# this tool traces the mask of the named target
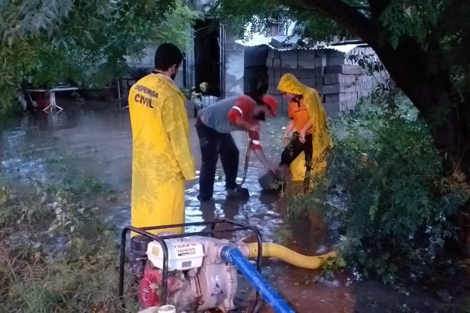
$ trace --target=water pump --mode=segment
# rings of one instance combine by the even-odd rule
[[[170,304],[177,307],[177,312],[196,312],[214,308],[227,312],[236,308],[233,301],[238,287],[237,270],[233,262],[223,258],[222,249],[228,246],[236,247],[227,240],[219,240],[214,238],[215,234],[243,231],[251,231],[257,239],[257,252],[253,254],[256,259],[256,270],[250,263],[253,272],[261,272],[262,244],[261,234],[256,227],[225,219],[211,221],[140,228],[129,226],[125,227],[121,234],[119,277],[119,296],[124,307],[124,283],[126,256],[126,248],[128,233],[132,231],[137,235],[131,239],[131,254],[129,260],[130,270],[134,275],[139,287],[139,300],[141,307],[145,308]],[[163,231],[174,227],[204,227],[208,230],[193,233],[173,234]],[[160,231],[158,235],[150,233],[155,230]],[[259,299],[258,291],[255,300]]]
[[[263,243],[258,229],[254,226],[246,225],[227,219],[202,222],[141,228],[126,226],[121,233],[119,276],[119,296],[124,307],[124,280],[127,237],[129,230],[141,236],[132,237],[131,246],[130,270],[138,281],[139,289],[139,302],[143,308],[161,307],[169,303],[176,307],[176,312],[199,312],[216,308],[225,313],[235,309],[234,300],[238,287],[237,270],[241,272],[256,289],[256,303],[261,297],[273,308],[275,313],[294,313],[294,311],[260,274],[262,257],[275,257],[298,267],[309,269],[317,269],[326,260],[336,256],[335,251],[319,256],[303,256],[285,247],[271,243]],[[214,239],[216,233],[232,233],[238,231],[252,231],[256,237],[256,242],[247,244],[241,241],[235,244],[223,239]],[[165,233],[161,232],[156,236],[148,231],[169,229],[177,227],[205,227],[210,230],[180,234]],[[256,258],[256,268],[247,260]],[[217,225],[229,225],[229,228],[216,228]]]
[[[194,237],[165,240],[168,251],[167,303],[174,305],[177,312],[198,312],[210,309],[217,308],[223,312],[228,312],[235,309],[234,300],[238,286],[237,271],[234,265],[226,262],[220,258],[222,248],[231,244],[226,240],[219,240],[209,237],[198,236]],[[145,308],[159,306],[163,304],[162,300],[159,295],[163,285],[163,272],[164,264],[162,246],[159,242],[153,241],[148,244],[147,253],[148,258],[143,276],[139,283],[139,298],[141,306]]]

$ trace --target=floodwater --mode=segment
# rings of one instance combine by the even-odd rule
[[[110,103],[88,103],[80,105],[75,103],[61,103],[65,110],[57,114],[40,113],[35,116],[25,116],[0,126],[0,158],[2,169],[12,177],[22,181],[34,177],[40,180],[52,179],[55,174],[48,171],[46,164],[54,151],[65,151],[74,157],[74,161],[83,173],[103,180],[116,190],[120,196],[115,206],[103,209],[103,216],[120,228],[130,223],[130,204],[132,139],[128,111]],[[259,227],[264,241],[283,241],[284,207],[275,195],[262,193],[257,180],[264,172],[262,166],[252,155],[245,185],[249,190],[251,195],[249,199],[233,198],[226,199],[224,187],[223,171],[218,166],[218,171],[213,202],[201,204],[196,198],[198,191],[197,179],[186,183],[186,222],[210,221],[216,218],[225,218]],[[315,223],[315,219],[303,221],[295,227],[288,245],[301,253],[310,254],[324,253],[327,248],[328,239]],[[280,139],[286,121],[278,119],[264,126],[261,136],[267,156],[274,163],[278,162],[281,149]],[[241,177],[247,142],[246,133],[240,132],[233,135],[240,151],[239,177]],[[191,147],[198,169],[200,166],[200,152],[196,133],[193,127],[196,119],[190,119],[191,129]],[[287,267],[279,262],[269,261],[266,271],[271,272],[277,269],[288,271]],[[249,242],[255,239],[247,232],[240,232],[228,237],[235,241],[248,237]],[[192,227],[186,231],[200,231],[205,227]],[[271,273],[271,277],[277,276]]]

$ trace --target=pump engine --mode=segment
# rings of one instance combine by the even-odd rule
[[[174,305],[178,312],[204,311],[210,309],[217,308],[223,312],[227,312],[235,309],[234,300],[238,288],[237,271],[234,265],[223,261],[220,257],[221,248],[230,244],[228,240],[220,240],[209,237],[192,236],[192,237],[165,240],[168,250],[168,271],[167,286],[168,304]],[[156,241],[151,241],[147,247],[147,261],[143,276],[139,284],[139,297],[141,305],[145,308],[161,305],[160,291],[162,287],[163,278],[164,258],[161,245]]]

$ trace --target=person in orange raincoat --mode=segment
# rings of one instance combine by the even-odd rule
[[[319,93],[314,89],[306,86],[299,82],[295,76],[291,74],[284,74],[278,85],[278,89],[290,101],[288,109],[290,121],[283,136],[284,141],[288,143],[281,156],[280,167],[285,169],[289,168],[292,181],[304,181],[304,191],[308,190],[315,185],[315,179],[322,176],[326,168],[325,154],[332,146],[332,142],[327,122],[327,117]],[[294,131],[293,137],[289,140],[291,131]]]
[[[190,149],[188,119],[185,104],[186,98],[173,81],[183,58],[181,51],[175,46],[171,44],[161,44],[155,54],[155,71],[136,82],[130,89],[129,98],[129,104],[133,141],[132,180],[132,195],[131,224],[135,227],[155,226],[184,223],[185,217],[185,180],[195,180],[195,166]],[[163,230],[182,233],[184,229],[180,227]]]

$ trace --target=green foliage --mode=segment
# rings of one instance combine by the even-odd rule
[[[33,180],[25,192],[19,184],[0,176],[0,312],[91,312],[102,313],[121,312],[121,303],[117,296],[118,273],[116,260],[119,252],[115,243],[115,231],[104,222],[95,201],[83,199],[93,199],[98,200],[80,186],[68,187],[68,191],[61,189],[59,185],[45,185]],[[135,301],[129,301],[126,312],[137,312]],[[100,196],[99,190],[94,196]],[[56,159],[58,164],[63,161]],[[83,181],[94,180],[89,178]]]
[[[35,193],[18,197],[14,189],[9,191],[6,200],[3,196],[0,204],[0,225],[2,225],[0,251],[0,312],[117,312],[121,306],[117,295],[117,286],[118,274],[116,260],[118,251],[113,240],[112,232],[101,222],[96,208],[78,200],[76,196],[63,192],[51,194],[40,188]],[[7,192],[3,189],[3,195]]]
[[[222,19],[229,22],[231,26],[237,28],[239,35],[243,36],[247,30],[245,26],[249,23],[252,25],[249,31],[250,35],[258,32],[270,35],[270,28],[272,23],[281,22],[285,22],[294,20],[298,22],[296,32],[302,32],[306,39],[310,38],[314,41],[319,41],[334,42],[340,40],[353,38],[352,34],[347,30],[336,22],[326,17],[319,12],[311,9],[306,9],[305,5],[297,1],[293,1],[269,0],[265,1],[243,0],[237,2],[226,0],[221,0],[214,9],[214,13]]]
[[[430,32],[437,24],[439,16],[439,11],[446,5],[442,1],[430,0],[420,0],[411,2],[402,0],[394,0],[383,12],[381,17],[382,25],[391,34],[390,41],[394,49],[397,47],[400,39],[404,37],[411,37],[423,44],[426,44],[426,41]]]
[[[428,129],[408,102],[402,100],[397,102],[377,104],[364,103],[358,112],[335,121],[332,126],[336,134],[343,134],[334,140],[334,147],[329,156],[327,173],[325,183],[314,193],[307,195],[307,201],[318,198],[318,193],[326,191],[344,200],[341,205],[326,205],[324,214],[334,221],[342,221],[341,229],[346,236],[340,247],[344,257],[350,266],[356,267],[368,277],[380,277],[385,283],[395,282],[398,267],[407,262],[431,262],[443,245],[445,239],[454,236],[454,228],[447,219],[469,198],[470,189],[463,174],[456,173],[451,177],[443,177],[441,159],[431,140]]]
[[[199,13],[192,11],[183,0],[147,1],[149,0],[111,2],[102,0],[94,1],[55,0],[49,1],[31,0],[33,1],[4,1],[0,3],[0,38],[1,42],[0,57],[0,116],[7,112],[11,106],[19,84],[26,80],[36,87],[50,87],[59,82],[72,82],[85,87],[105,85],[125,71],[127,62],[126,58],[135,59],[142,57],[143,50],[151,45],[163,42],[172,42],[185,49],[191,40],[189,29],[193,20],[200,17]]]
[[[419,44],[423,51],[430,51],[430,57],[432,64],[427,71],[432,72],[440,68],[448,68],[454,81],[460,91],[458,97],[460,101],[463,93],[468,92],[470,58],[468,53],[469,43],[470,21],[467,17],[470,12],[470,5],[453,1],[424,0],[414,1],[394,0],[382,13],[380,19],[384,28],[382,40],[390,42],[394,49],[401,43],[406,43],[410,40]]]
[[[391,0],[378,11],[371,12],[369,1],[353,0],[334,0],[332,5],[327,8],[321,2],[313,4],[305,1],[291,0],[265,0],[261,1],[249,0],[243,0],[236,2],[225,0],[219,0],[213,10],[223,19],[232,21],[231,26],[238,25],[242,32],[248,22],[254,24],[253,31],[266,31],[273,22],[293,20],[298,21],[305,29],[305,38],[315,41],[337,41],[348,39],[357,38],[358,34],[351,21],[356,23],[373,22],[371,31],[377,31],[381,36],[381,41],[390,43],[395,49],[401,40],[407,40],[411,39],[422,45],[425,51],[432,40],[459,42],[463,44],[462,39],[466,38],[470,26],[470,22],[467,18],[470,8],[469,4],[457,3],[452,0],[418,0],[414,1],[400,0]],[[344,20],[332,17],[337,15],[333,10],[338,10],[345,5],[351,7],[358,15],[350,20]],[[358,22],[357,17],[364,18]]]

